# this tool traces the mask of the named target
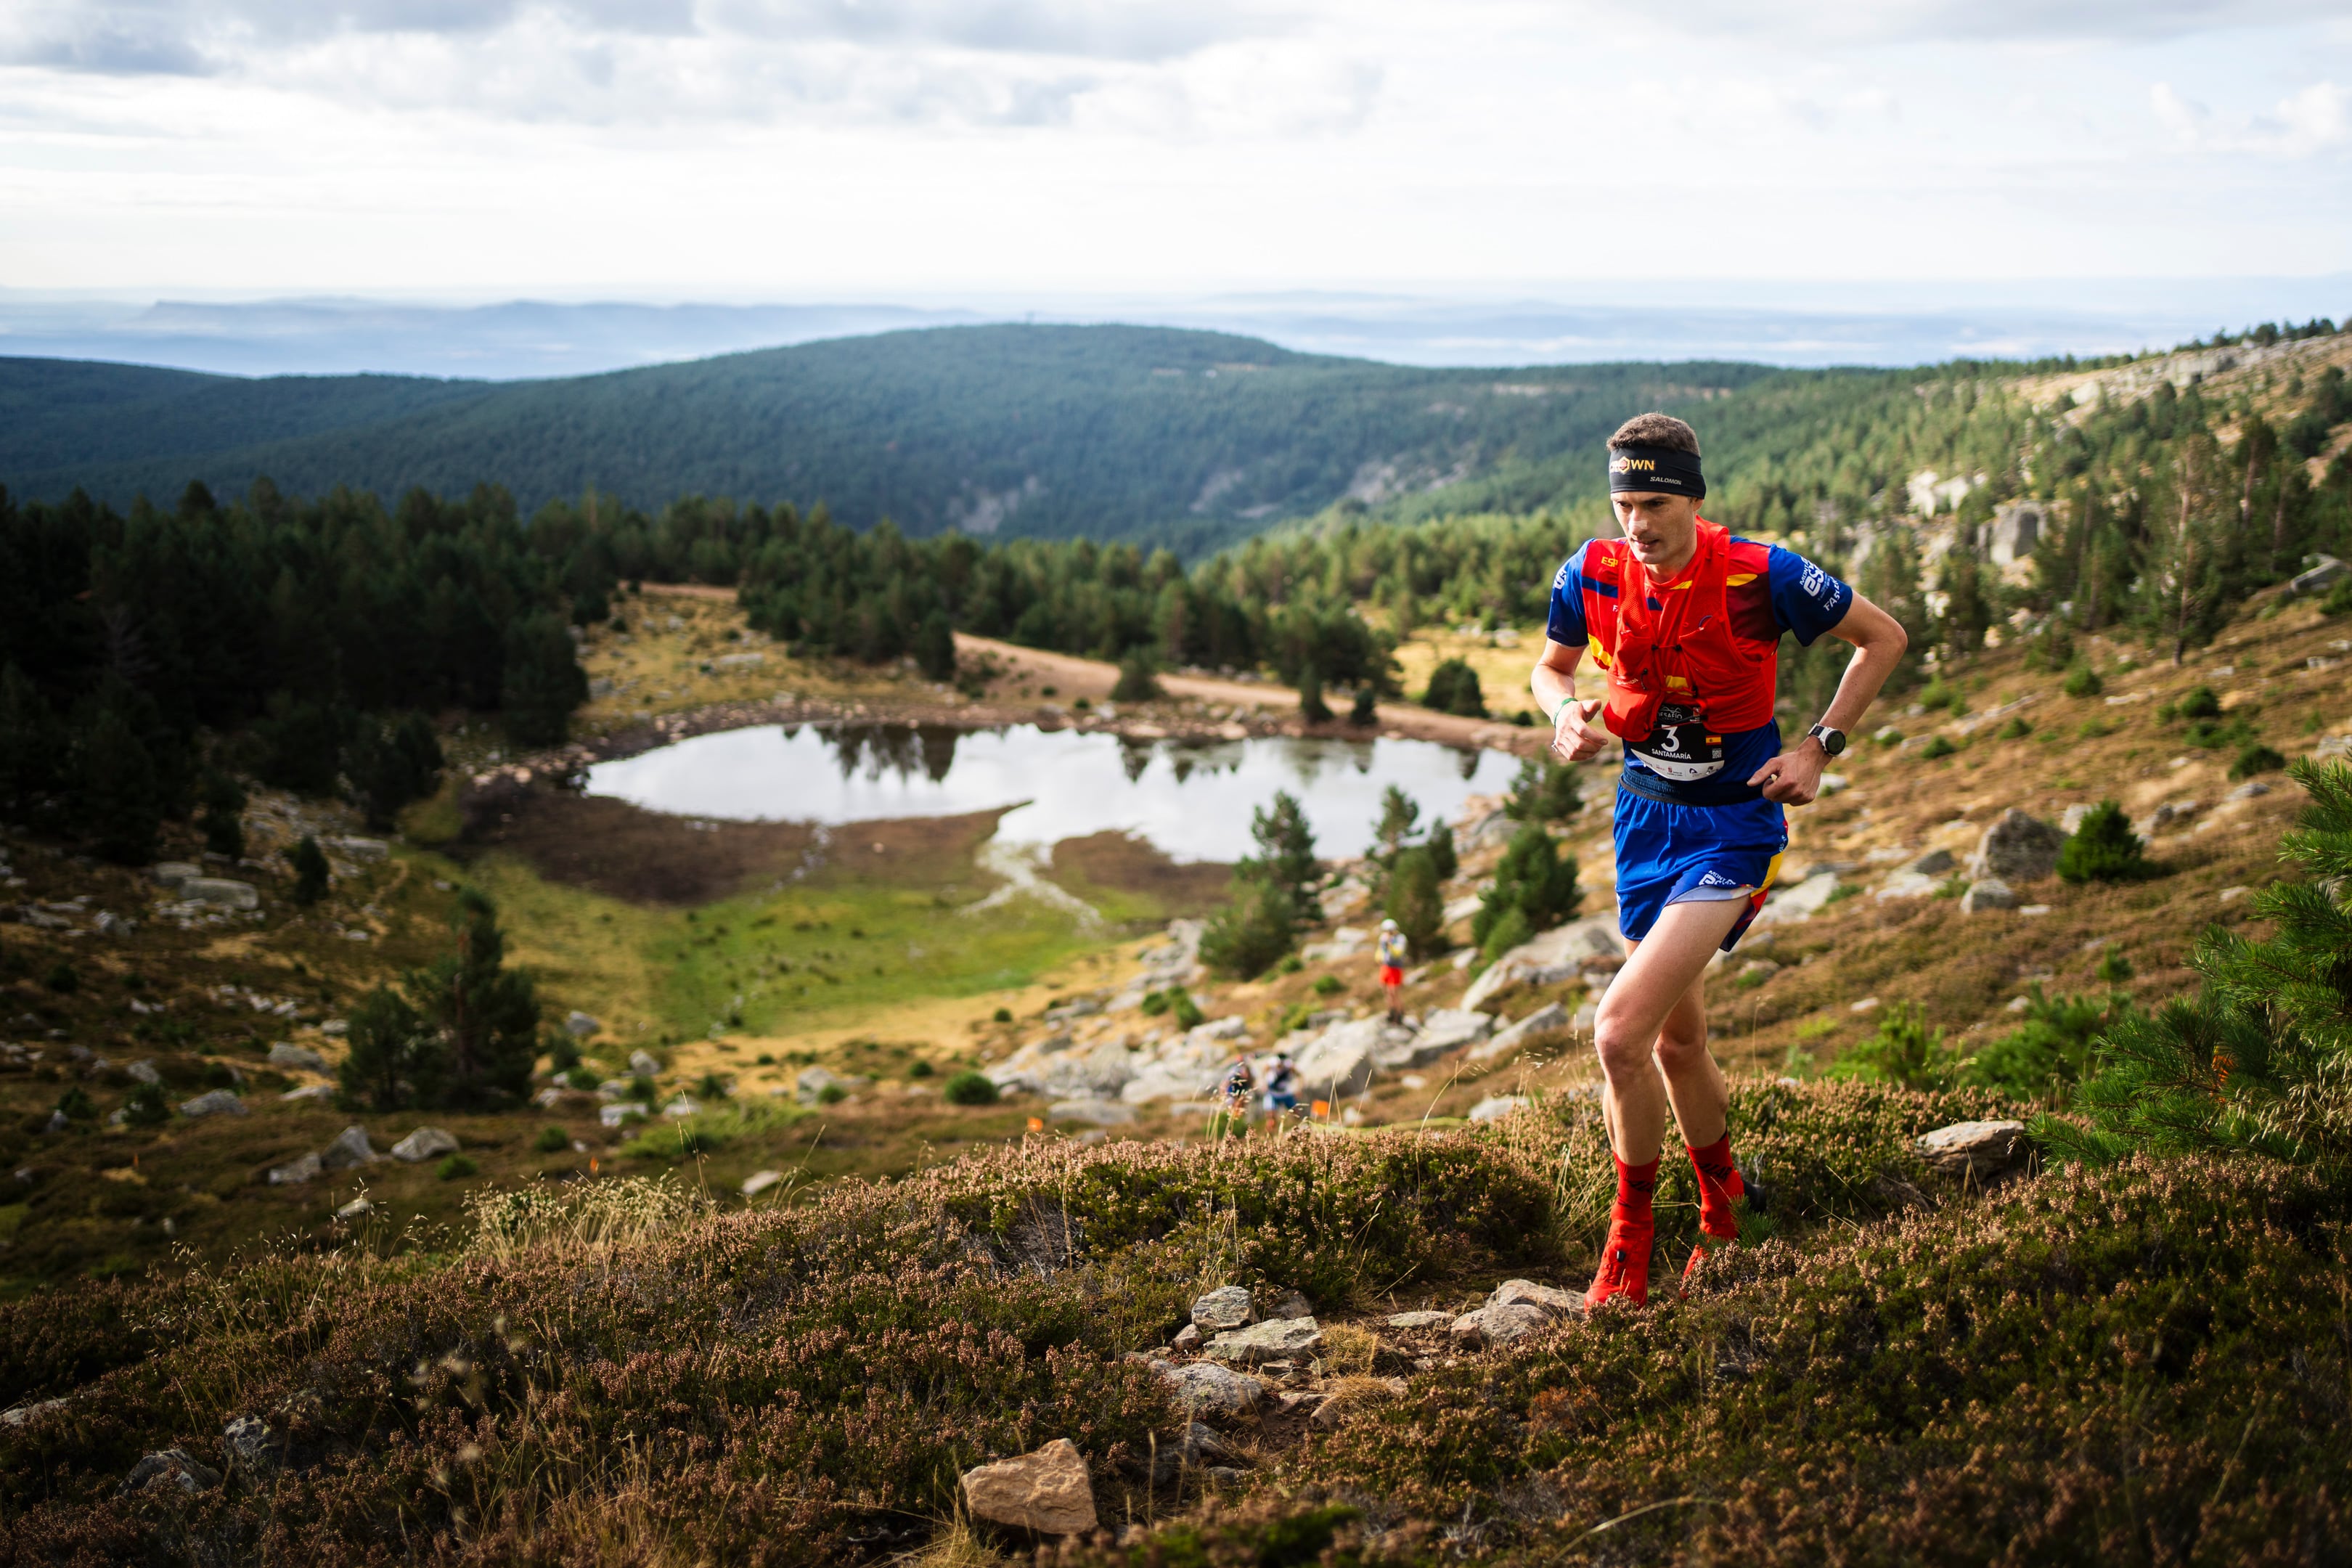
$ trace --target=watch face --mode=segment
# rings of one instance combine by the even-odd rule
[[[1845,748],[1846,737],[1843,731],[1817,726],[1811,732],[1821,740],[1826,754],[1833,757],[1841,754]]]

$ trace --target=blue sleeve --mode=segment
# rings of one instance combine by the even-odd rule
[[[1589,639],[1582,595],[1582,568],[1588,545],[1580,545],[1557,572],[1550,595],[1547,635],[1553,641],[1580,649],[1586,647]]]
[[[1819,637],[1842,622],[1855,598],[1851,585],[1799,554],[1777,544],[1769,547],[1769,596],[1775,619],[1803,646],[1811,646]]]

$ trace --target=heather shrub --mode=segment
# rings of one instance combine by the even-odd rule
[[[968,1069],[950,1076],[942,1089],[942,1095],[950,1103],[965,1106],[982,1106],[995,1103],[1000,1096],[997,1087],[986,1075],[976,1070]]]

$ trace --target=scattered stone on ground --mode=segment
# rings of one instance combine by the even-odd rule
[[[1121,1101],[1091,1098],[1057,1101],[1048,1108],[1048,1120],[1082,1122],[1099,1127],[1132,1123],[1138,1118],[1135,1108]]]
[[[1058,1438],[1034,1453],[977,1467],[961,1477],[965,1500],[973,1517],[994,1524],[1051,1535],[1073,1535],[1096,1529],[1098,1521],[1086,1460],[1068,1438]]]
[[[566,1014],[565,1027],[568,1033],[577,1038],[583,1038],[600,1033],[603,1026],[601,1021],[592,1015],[574,1009]]]
[[[1456,1343],[1466,1350],[1509,1343],[1544,1327],[1551,1319],[1542,1309],[1529,1305],[1488,1305],[1455,1318],[1449,1331]]]
[[[1310,1355],[1320,1349],[1324,1340],[1318,1323],[1310,1316],[1294,1319],[1273,1320],[1218,1333],[1211,1341],[1207,1353],[1218,1360],[1253,1366],[1286,1357]]]
[[[394,1158],[412,1164],[457,1152],[460,1145],[455,1135],[441,1128],[425,1126],[417,1128],[391,1147],[390,1153]]]
[[[1252,1294],[1245,1286],[1229,1285],[1206,1292],[1192,1302],[1190,1316],[1192,1323],[1205,1333],[1215,1333],[1244,1327],[1257,1319]]]
[[[1998,910],[2013,910],[2018,903],[2016,894],[2007,882],[1992,878],[1986,878],[1971,883],[1961,898],[1960,908],[1964,914]]]
[[[271,1168],[268,1173],[267,1179],[269,1184],[302,1184],[319,1177],[324,1169],[320,1155],[313,1152],[304,1153],[286,1164]]]
[[[182,1104],[179,1109],[183,1115],[192,1118],[202,1118],[224,1114],[241,1116],[250,1113],[238,1096],[227,1089],[215,1089],[196,1097]]]
[[[260,1472],[272,1468],[274,1458],[270,1442],[273,1433],[263,1419],[253,1416],[238,1416],[226,1423],[224,1433],[225,1445],[234,1461],[250,1471]]]
[[[1453,1321],[1455,1315],[1437,1310],[1410,1310],[1391,1315],[1385,1319],[1386,1326],[1399,1331],[1416,1331],[1444,1326]]]
[[[377,1161],[383,1157],[373,1149],[364,1127],[355,1124],[348,1127],[331,1142],[320,1156],[326,1169],[338,1172]]]
[[[2068,835],[2064,831],[2013,807],[2007,810],[1985,830],[1969,867],[1974,876],[2012,883],[2038,880],[2054,873],[2059,853]]]
[[[276,1068],[321,1073],[327,1071],[327,1064],[324,1058],[315,1051],[281,1041],[272,1045],[267,1058],[268,1064]]]
[[[1177,1366],[1163,1363],[1155,1363],[1180,1405],[1195,1415],[1240,1417],[1256,1410],[1265,1393],[1263,1383],[1214,1362],[1202,1361]]]
[[[1467,1119],[1476,1123],[1504,1118],[1528,1104],[1527,1097],[1519,1095],[1500,1095],[1483,1098],[1467,1111]]]
[[[175,1489],[191,1497],[219,1486],[221,1479],[219,1472],[194,1458],[179,1447],[147,1454],[134,1466],[117,1491],[121,1495]]]
[[[2031,1150],[2023,1123],[2015,1120],[1958,1122],[1928,1132],[1916,1140],[1918,1154],[1932,1167],[1948,1175],[1982,1178],[2006,1172],[2023,1163]]]
[[[348,1222],[362,1217],[373,1211],[375,1205],[367,1197],[362,1196],[353,1199],[341,1206],[335,1212],[335,1218]]]
[[[1529,1306],[1556,1316],[1581,1316],[1586,1310],[1582,1296],[1521,1279],[1514,1279],[1504,1282],[1490,1294],[1487,1304],[1496,1306],[1519,1305]]]
[[[783,1181],[782,1173],[773,1170],[762,1170],[753,1173],[741,1184],[740,1192],[746,1199],[755,1197]]]
[[[628,1062],[632,1075],[650,1078],[657,1077],[661,1070],[661,1065],[657,1058],[643,1049],[632,1050]]]

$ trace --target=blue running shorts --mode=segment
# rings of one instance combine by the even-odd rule
[[[1762,908],[1789,839],[1782,805],[1764,798],[1725,805],[1683,805],[1658,801],[1621,787],[1617,795],[1614,836],[1621,932],[1631,941],[1644,939],[1668,903],[1734,896],[1738,889],[1749,888],[1748,908],[1721,943],[1727,952],[1733,948]]]

